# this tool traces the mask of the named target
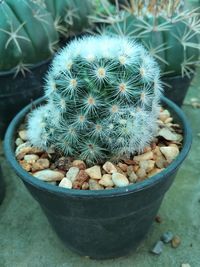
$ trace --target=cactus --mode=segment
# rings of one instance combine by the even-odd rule
[[[139,0],[137,1],[127,1],[125,6],[121,6],[121,9],[116,8],[116,11],[114,15],[108,13],[92,19],[95,21],[102,21],[109,25],[103,29],[103,33],[118,34],[124,36],[128,36],[141,42],[151,54],[159,63],[163,76],[169,76],[180,75],[189,77],[194,71],[195,67],[200,64],[199,58],[200,52],[200,21],[199,17],[200,9],[185,10],[182,1],[168,1],[164,0],[160,1],[147,1]]]
[[[90,28],[95,28],[93,23],[90,18],[99,14],[105,14],[108,12],[114,12],[115,9],[113,5],[110,4],[108,0],[104,0],[104,3],[101,2],[101,0],[86,0],[82,1],[78,0],[64,0],[60,1],[52,0],[32,0],[45,7],[52,15],[54,19],[54,23],[55,27],[60,35],[66,37],[72,36],[78,34],[85,32],[90,32]]]
[[[54,19],[54,24],[57,30],[61,35],[68,36],[80,33],[85,30],[89,27],[89,23],[88,16],[92,13],[94,8],[94,4],[92,0],[64,0],[60,1],[54,0],[35,0],[38,1],[43,1],[42,3],[46,8],[52,15]]]
[[[53,20],[50,14],[43,8],[29,0],[7,0],[5,1],[0,1],[0,53],[1,57],[0,64],[0,70],[5,71],[15,69],[17,74],[20,70],[23,74],[33,64],[49,58],[53,54],[58,40],[58,36],[53,24]]]
[[[89,164],[102,162],[108,159],[116,159],[121,157],[128,156],[137,151],[142,151],[147,144],[152,141],[156,130],[156,122],[159,109],[159,100],[161,93],[161,85],[159,77],[160,73],[157,63],[142,46],[126,38],[114,37],[110,37],[106,36],[95,36],[81,38],[73,41],[58,54],[56,55],[46,79],[45,93],[47,100],[47,104],[33,111],[29,117],[28,126],[28,136],[32,144],[45,150],[52,145],[57,149],[66,155],[75,156],[86,161]]]

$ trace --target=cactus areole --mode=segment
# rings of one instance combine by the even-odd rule
[[[0,62],[0,71],[4,72],[13,70],[17,73],[21,71],[22,73],[30,68],[35,64],[43,61],[51,57],[54,52],[56,44],[58,41],[58,35],[55,29],[53,19],[50,13],[47,12],[45,8],[42,7],[30,0],[23,1],[19,0],[5,0],[0,2],[0,53],[1,57]]]
[[[109,159],[119,159],[120,157],[129,156],[133,153],[143,150],[146,145],[151,142],[156,131],[156,122],[159,109],[159,101],[161,93],[160,74],[157,64],[154,60],[142,46],[126,38],[102,36],[86,37],[73,41],[60,52],[55,58],[46,79],[45,93],[47,98],[47,104],[33,111],[30,115],[28,125],[28,135],[33,145],[46,149],[51,146],[53,146],[66,155],[73,156],[85,160],[88,164],[99,163]]]

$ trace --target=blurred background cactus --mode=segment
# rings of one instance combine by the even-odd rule
[[[159,109],[159,102],[161,91],[159,67],[155,61],[142,46],[133,42],[126,38],[101,36],[87,37],[72,41],[69,45],[64,48],[55,58],[46,79],[46,85],[45,92],[48,102],[47,104],[33,111],[29,118],[28,127],[28,136],[33,145],[45,149],[52,145],[66,155],[75,156],[86,161],[89,164],[104,161],[108,158],[114,158],[128,156],[132,153],[142,150],[153,139],[156,129],[156,122]]]
[[[62,38],[64,38],[81,34],[90,31],[91,28],[94,28],[94,24],[90,20],[90,16],[94,16],[100,14],[106,14],[105,5],[99,0],[64,0],[60,1],[52,0],[31,0],[36,2],[46,8],[51,14],[53,16],[55,28]],[[114,5],[109,4],[108,0],[105,0],[106,6],[111,7],[114,11]]]
[[[91,22],[90,16],[100,14],[105,14],[107,11],[106,7],[108,2],[109,1],[105,0],[106,5],[102,5],[101,0],[87,0],[83,1],[77,0],[65,0],[61,1],[49,0],[1,0],[0,5],[0,54],[5,56],[1,56],[0,69],[2,71],[6,71],[15,68],[17,74],[20,70],[24,74],[30,67],[31,65],[51,57],[51,56],[59,46],[59,35],[66,37],[75,36],[80,33],[84,33],[94,26]],[[108,5],[111,7],[114,9],[112,5]]]
[[[41,2],[52,15],[54,20],[54,24],[58,32],[62,35],[68,37],[72,35],[80,33],[84,31],[89,27],[89,23],[88,16],[89,15],[93,12],[93,8],[94,6],[93,1],[89,0],[64,0],[60,1],[54,0],[36,0],[37,2]]]
[[[199,13],[200,9],[186,10],[184,8],[184,1],[163,1],[145,1],[141,0],[135,1],[125,1],[125,4],[120,6],[117,0],[116,1],[116,10],[115,14],[109,14],[94,18],[94,21],[102,21],[102,17],[108,25],[104,30],[108,33],[128,36],[142,42],[150,53],[158,62],[161,68],[163,76],[170,76],[181,75],[190,77],[194,72],[196,66],[200,63],[199,59],[200,51],[200,26]]]
[[[54,25],[54,21],[50,13],[45,8],[30,0],[1,0],[0,3],[0,138],[3,138],[7,125],[18,111],[33,100],[41,96],[43,91],[42,92],[43,77],[48,68],[49,63],[57,47],[59,37]]]
[[[51,0],[32,0],[42,5],[52,14],[54,20],[54,24],[57,31],[63,40],[64,39],[85,33],[87,32],[91,32],[91,29],[95,30],[95,26],[92,20],[90,20],[90,16],[97,16],[100,14],[107,14],[108,11],[113,11],[115,10],[114,6],[110,4],[108,0],[104,0],[103,4],[100,0],[65,0],[61,1]]]
[[[29,0],[25,1],[21,0],[2,0],[0,3],[0,53],[1,57],[0,64],[0,71],[6,71],[15,69],[15,73],[22,72],[23,74],[34,64],[50,58],[54,52],[56,48],[58,40],[58,35],[55,29],[53,19],[50,13],[46,11],[46,9]]]

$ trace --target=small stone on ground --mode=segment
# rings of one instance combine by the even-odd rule
[[[161,241],[165,242],[163,243],[168,243],[173,239],[174,235],[171,231],[166,231],[166,233],[165,231],[161,237]]]
[[[175,235],[171,241],[171,246],[174,248],[176,248],[180,245],[181,241],[180,237],[176,235],[176,237]]]
[[[152,249],[151,252],[156,255],[160,255],[162,253],[163,249],[164,242],[163,244],[163,242],[159,240]]]
[[[191,265],[187,263],[183,263],[182,262],[181,267],[191,267]]]

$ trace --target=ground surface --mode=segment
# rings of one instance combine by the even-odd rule
[[[100,267],[121,267],[119,266],[128,267],[161,267],[179,267],[183,263],[188,263],[193,267],[200,267],[200,156],[200,135],[200,109],[195,109],[188,105],[184,105],[183,108],[192,126],[194,139],[191,151],[179,172],[173,185],[167,194],[161,207],[159,213],[163,220],[162,224],[154,223],[146,239],[140,246],[136,252],[132,252],[130,255],[114,260],[100,261],[96,261],[81,257],[66,249],[51,229],[47,220],[36,201],[34,201],[21,182],[10,168],[3,157],[2,149],[0,159],[6,181],[7,192],[3,203],[0,207],[0,267],[80,267]],[[170,230],[180,236],[182,241],[181,245],[177,249],[173,249],[168,245],[164,247],[163,253],[159,256],[152,255],[149,251],[165,230]],[[193,82],[186,99],[187,103],[193,97],[198,98],[200,103],[200,69]]]

